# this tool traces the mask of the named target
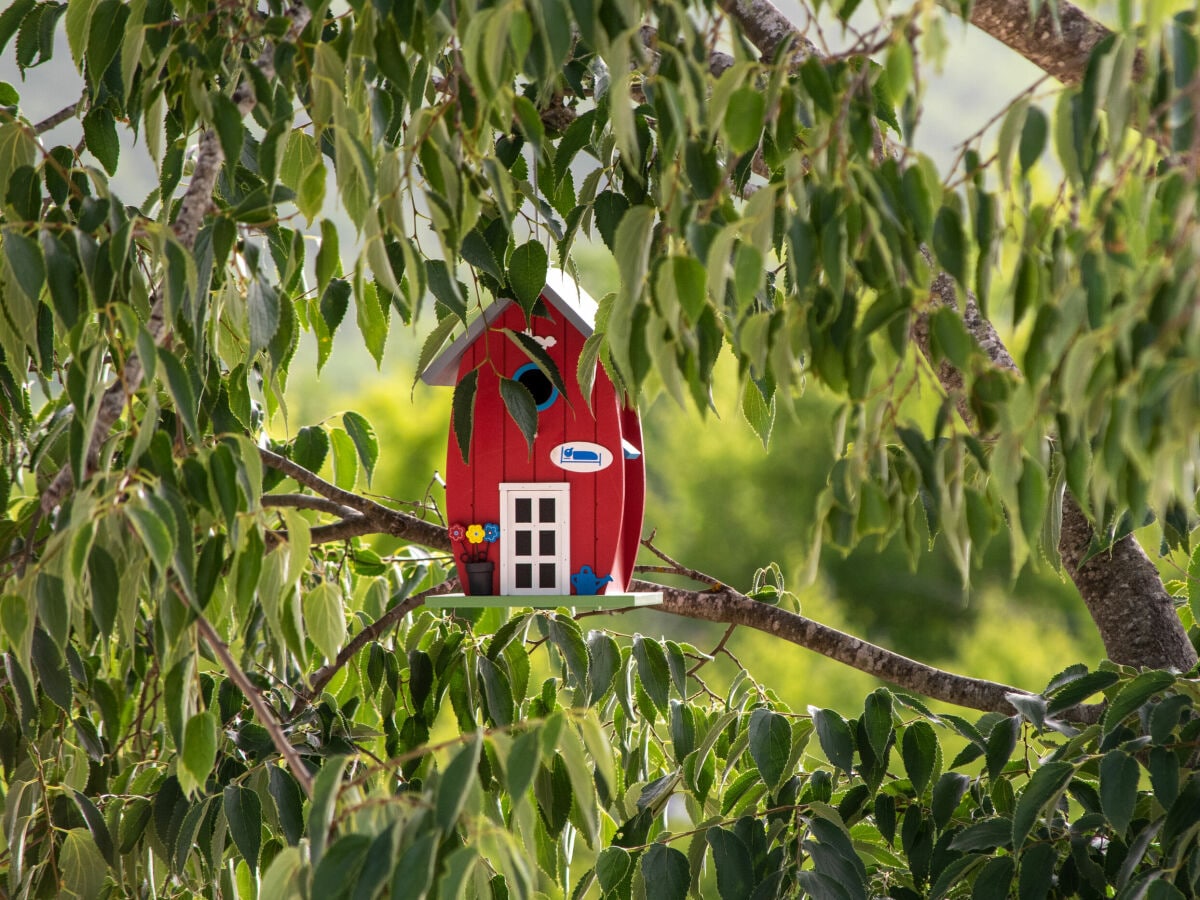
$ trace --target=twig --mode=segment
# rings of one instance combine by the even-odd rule
[[[235,661],[227,646],[204,616],[196,612],[196,625],[201,635],[225,668],[228,676],[239,688],[246,697],[260,722],[268,732],[274,744],[307,796],[311,797],[313,782],[312,776],[285,734],[261,695]]]
[[[360,649],[383,633],[425,602],[426,598],[451,592],[459,586],[456,578],[451,578],[426,590],[409,597],[390,609],[378,620],[357,633],[339,653],[336,659],[315,672],[307,690],[298,692],[299,697],[289,713],[294,717],[314,697],[318,695],[340,669],[344,667]]]
[[[734,633],[737,627],[737,624],[731,624],[727,629],[718,643],[710,653],[707,658],[700,659],[696,664],[687,674],[694,677],[696,672],[722,652],[724,652],[741,667],[739,661],[726,648],[727,643]]]
[[[262,507],[267,508],[285,507],[307,509],[324,512],[344,518],[353,514],[354,510],[349,507],[335,502],[323,497],[304,494],[264,494],[262,498]]]
[[[84,100],[81,95],[80,99],[52,114],[33,126],[33,132],[37,135],[43,134],[75,116],[78,112]]]

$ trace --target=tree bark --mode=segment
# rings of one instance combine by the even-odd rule
[[[1132,535],[1127,535],[1106,551],[1084,561],[1094,539],[1094,531],[1081,507],[1068,491],[1063,498],[1059,551],[1066,571],[1077,588],[1101,636],[1109,659],[1120,664],[1187,671],[1195,666],[1198,658],[1155,566]],[[968,427],[975,424],[968,405],[961,373],[944,360],[938,363],[932,354],[927,314],[917,316],[911,333]],[[962,316],[968,331],[995,366],[1019,373],[1019,369],[991,323],[981,315],[974,299],[968,294]],[[958,308],[954,281],[943,272],[936,277],[930,290],[936,305]]]

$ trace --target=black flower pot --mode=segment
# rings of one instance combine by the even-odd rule
[[[468,562],[464,564],[467,574],[468,586],[468,594],[475,596],[491,595],[492,591],[494,566],[493,561],[483,561],[481,562]]]

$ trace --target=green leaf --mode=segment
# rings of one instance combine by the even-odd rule
[[[739,155],[752,151],[757,147],[761,139],[766,107],[766,97],[761,91],[747,86],[734,91],[730,98],[725,113],[723,129],[727,141],[732,152]]]
[[[35,0],[15,0],[0,16],[0,52],[6,46],[16,32],[21,22],[35,5]]]
[[[249,356],[252,358],[269,345],[279,328],[281,320],[280,298],[276,287],[259,274],[250,280],[247,292],[247,306],[249,318]]]
[[[358,413],[349,410],[341,417],[346,430],[353,442],[366,474],[368,487],[370,486],[372,477],[379,455],[379,445],[374,431],[367,419]]]
[[[874,691],[866,698],[863,719],[863,723],[871,748],[877,760],[886,761],[893,730],[892,719],[892,697],[890,692],[880,687]]]
[[[84,139],[87,148],[96,158],[110,176],[116,175],[120,153],[120,145],[114,115],[106,107],[96,107],[89,112],[83,121]]]
[[[750,852],[743,841],[731,830],[719,827],[708,828],[706,839],[712,850],[717,876],[717,888],[721,900],[744,900],[752,895],[755,883],[753,864]]]
[[[192,383],[188,373],[177,356],[165,347],[158,347],[158,363],[166,377],[167,387],[175,403],[176,411],[182,421],[189,436],[198,443],[201,438],[197,417],[198,405]]]
[[[995,817],[972,824],[955,835],[950,845],[950,849],[965,852],[981,850],[992,850],[996,848],[1011,846],[1012,826],[1011,820],[1001,817]]]
[[[817,709],[810,706],[809,711],[812,716],[822,750],[826,757],[833,765],[847,773],[853,769],[854,743],[852,733],[846,720],[836,712],[830,709]]]
[[[595,846],[599,833],[600,822],[599,818],[600,808],[595,791],[594,764],[588,760],[583,744],[571,725],[564,725],[561,730],[559,740],[559,750],[565,763],[576,806],[583,820],[584,834],[590,846]]]
[[[501,377],[499,381],[500,395],[510,416],[520,429],[526,440],[531,455],[534,440],[537,431],[538,419],[537,405],[530,391],[522,383],[506,377]]]
[[[503,332],[535,363],[540,371],[545,375],[564,398],[568,396],[567,389],[557,365],[538,341],[529,334],[514,331],[504,327]]]
[[[1047,118],[1044,112],[1037,106],[1030,106],[1023,125],[1019,144],[1018,155],[1022,173],[1027,172],[1041,155],[1046,145],[1049,127]]]
[[[329,430],[329,435],[333,452],[334,483],[340,488],[347,491],[353,491],[357,481],[358,471],[358,452],[353,440],[345,430],[336,427]]]
[[[541,757],[541,734],[535,729],[519,735],[513,743],[506,774],[509,792],[515,806],[522,799],[531,785]]]
[[[287,846],[273,858],[262,879],[259,897],[268,898],[298,898],[306,895],[301,886],[307,888],[304,859],[299,848]]]
[[[970,787],[971,780],[968,776],[954,772],[944,772],[935,784],[932,793],[930,806],[934,823],[939,830],[944,829],[950,821],[962,798]]]
[[[109,828],[102,814],[89,797],[76,790],[72,792],[74,801],[85,821],[92,838],[97,848],[101,854],[110,865],[115,864],[115,849]]]
[[[210,710],[192,715],[185,726],[183,746],[180,750],[178,773],[180,784],[185,793],[189,795],[202,792],[215,764],[218,749],[219,731],[219,723],[214,712]]]
[[[515,249],[510,256],[508,270],[509,284],[516,300],[524,311],[527,317],[531,315],[545,285],[548,268],[548,255],[546,249],[539,241],[532,240]]]
[[[347,634],[344,608],[340,587],[334,582],[322,582],[307,592],[303,599],[303,609],[305,628],[312,641],[327,660],[331,662],[336,659]]]
[[[433,884],[441,834],[439,830],[435,829],[422,835],[405,851],[396,867],[393,878],[392,900],[424,900]]]
[[[1013,848],[1020,848],[1038,820],[1047,808],[1054,803],[1066,787],[1075,770],[1073,764],[1062,761],[1051,761],[1035,771],[1017,801],[1013,818]]]
[[[474,420],[475,403],[478,379],[478,369],[473,369],[460,379],[455,386],[452,403],[452,415],[455,438],[464,463],[468,463]]]
[[[174,541],[171,528],[151,510],[144,506],[132,504],[125,507],[126,516],[137,534],[139,539],[148,552],[160,574],[165,575],[174,553]]]
[[[1140,674],[1127,683],[1117,694],[1104,714],[1103,725],[1105,733],[1110,733],[1125,719],[1137,710],[1152,696],[1170,687],[1175,681],[1175,677],[1172,673],[1160,670],[1150,670]]]
[[[939,264],[964,287],[967,283],[967,250],[961,215],[956,207],[949,205],[943,205],[936,218],[933,231],[933,247]]]
[[[371,835],[359,833],[348,833],[342,835],[328,848],[319,865],[314,867],[311,896],[324,898],[345,897],[349,887],[357,883],[359,874],[373,844]]]
[[[439,828],[445,832],[451,831],[455,826],[471,789],[475,782],[482,746],[482,738],[480,733],[476,732],[468,738],[467,743],[455,756],[442,772],[437,787],[435,801],[435,820]]]
[[[1015,857],[1010,856],[1000,856],[986,862],[976,878],[971,900],[1006,900],[1010,895],[1010,890],[1016,867]]]
[[[235,103],[227,96],[214,90],[210,95],[214,125],[222,149],[226,164],[231,169],[236,166],[241,156],[241,151],[245,133],[242,117]]]
[[[640,863],[643,879],[647,885],[651,887],[655,900],[685,900],[690,882],[690,869],[687,856],[672,847],[662,843],[654,843],[642,854]]]
[[[425,266],[429,289],[438,301],[457,317],[462,323],[466,324],[467,309],[463,286],[452,274],[444,260],[427,260]]]
[[[578,625],[568,617],[556,615],[548,621],[549,636],[551,641],[563,657],[575,686],[582,688],[587,685],[589,658],[587,648],[580,633]]]
[[[381,367],[390,325],[390,306],[382,306],[375,283],[369,281],[361,284],[355,296],[356,320],[365,344],[377,367]]]
[[[262,816],[261,805],[258,796],[253,790],[236,785],[227,785],[223,792],[223,808],[229,827],[230,835],[252,872],[257,870],[259,853],[261,846]]]
[[[483,686],[489,714],[496,725],[503,728],[511,725],[514,721],[515,711],[512,689],[508,678],[504,671],[485,655],[481,655],[476,658],[477,674]]]
[[[761,387],[752,379],[747,379],[743,392],[741,408],[743,415],[762,443],[764,450],[769,449],[769,443],[775,420],[776,406],[774,391],[769,398],[763,396]]]
[[[1017,744],[1021,729],[1021,722],[1020,717],[1009,717],[998,721],[993,727],[987,740],[986,762],[989,776],[993,781],[1000,777]]]
[[[606,246],[615,252],[615,238],[618,226],[626,212],[630,207],[629,201],[623,195],[607,190],[598,194],[593,202],[593,212],[596,226]]]
[[[324,854],[330,828],[335,814],[337,801],[340,792],[342,775],[351,759],[346,756],[336,756],[326,761],[314,778],[311,801],[307,823],[310,846],[309,854],[313,865],[317,865]]]
[[[1102,811],[1112,827],[1115,834],[1123,837],[1128,829],[1138,797],[1140,771],[1137,761],[1123,750],[1111,750],[1101,760],[1099,770],[1099,792]]]
[[[100,897],[106,878],[107,866],[90,832],[85,828],[74,828],[67,831],[58,851],[57,866],[61,881],[60,886],[67,896],[86,898]]]
[[[592,706],[605,695],[613,684],[621,665],[621,653],[617,642],[605,632],[594,630],[589,632],[586,642],[589,657],[588,672],[588,679],[590,686],[588,705]]]
[[[289,449],[288,457],[308,471],[315,473],[319,472],[328,454],[330,446],[329,436],[321,426],[305,426],[300,429],[294,441]]]
[[[656,707],[665,715],[669,708],[670,672],[665,653],[660,643],[646,638],[639,634],[634,634],[632,654],[637,666],[637,672],[639,680]]]
[[[602,890],[607,894],[617,890],[631,870],[633,863],[629,852],[620,846],[608,846],[597,857],[595,868],[596,876]]]
[[[760,707],[751,714],[748,728],[750,753],[765,783],[772,793],[777,792],[782,781],[790,775],[789,764],[791,745],[791,729],[785,716]]]
[[[278,765],[268,765],[267,769],[268,773],[268,790],[275,804],[278,820],[284,836],[289,845],[296,846],[299,842],[304,832],[303,805],[304,798],[299,784],[290,771]]]
[[[45,264],[40,246],[37,242],[13,229],[4,229],[3,240],[5,253],[21,290],[30,300],[37,301],[46,278]]]

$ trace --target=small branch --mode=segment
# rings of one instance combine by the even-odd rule
[[[339,522],[312,528],[310,532],[311,541],[313,545],[338,542],[365,535],[378,533],[379,529],[375,522],[365,516],[354,514]]]
[[[196,613],[196,624],[200,634],[224,666],[228,676],[245,695],[260,722],[268,732],[274,744],[307,796],[311,797],[313,782],[312,777],[296,750],[288,740],[271,710],[261,695],[235,661],[227,646],[204,616]]]
[[[388,508],[370,499],[339,488],[290,460],[269,450],[260,448],[260,455],[264,464],[281,472],[318,494],[338,504],[354,510],[363,515],[371,523],[371,529],[357,533],[385,533],[415,543],[448,551],[452,548],[445,528],[399,511]]]
[[[85,99],[82,97],[70,105],[63,108],[37,123],[33,127],[34,134],[40,135],[73,118],[79,111]]]
[[[293,717],[316,696],[320,693],[338,671],[342,668],[369,642],[377,638],[415,609],[423,604],[428,597],[449,593],[459,586],[456,578],[452,578],[410,597],[390,609],[377,621],[356,634],[339,653],[336,659],[315,672],[308,690],[299,692],[299,696],[290,713]]]
[[[262,496],[262,506],[266,508],[287,507],[314,510],[345,518],[355,514],[353,509],[320,496],[301,494],[267,494]]]

